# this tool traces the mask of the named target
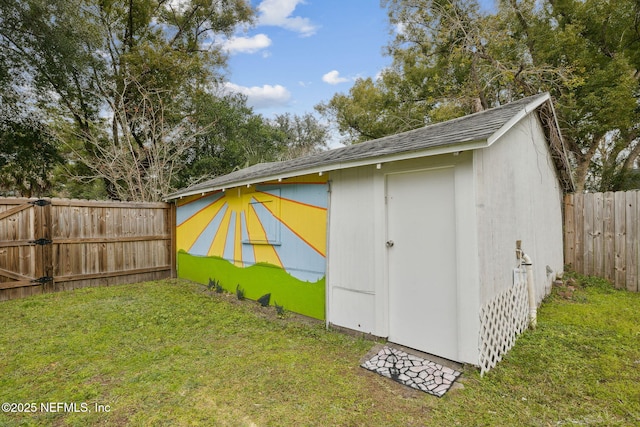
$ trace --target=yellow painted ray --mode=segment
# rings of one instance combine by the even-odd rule
[[[224,197],[212,203],[201,210],[185,221],[177,227],[176,245],[177,249],[189,250],[210,222],[224,205]]]
[[[231,213],[232,213],[231,209],[227,209],[221,221],[220,226],[217,231],[213,239],[210,247],[208,253],[209,256],[216,256],[223,257],[227,236],[227,230],[229,229],[230,223]]]
[[[239,188],[225,192],[224,196],[220,199],[228,208],[223,217],[219,228],[212,242],[208,252],[208,256],[218,256],[223,257],[229,230],[232,213],[235,212],[239,215],[243,208],[242,204],[243,196],[242,190]]]
[[[286,199],[280,199],[280,212],[270,212],[294,233],[320,254],[325,257],[326,251],[326,209],[312,206]],[[263,203],[275,198],[272,194],[256,192],[253,196],[255,199]],[[268,203],[263,205],[269,209]]]

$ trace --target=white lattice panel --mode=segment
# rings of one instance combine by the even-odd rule
[[[494,367],[514,344],[517,336],[528,327],[528,296],[525,280],[519,280],[512,287],[501,293],[481,309],[480,314],[481,318],[480,333],[480,358],[481,376]]]

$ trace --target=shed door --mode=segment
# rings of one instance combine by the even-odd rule
[[[455,360],[457,356],[456,249],[454,167],[387,175],[387,236],[389,304],[389,340],[410,347],[439,356]]]

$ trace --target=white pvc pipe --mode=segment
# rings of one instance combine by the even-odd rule
[[[537,312],[536,295],[533,272],[532,263],[531,258],[527,255],[523,253],[522,256],[526,269],[526,273],[528,294],[529,316],[529,326],[533,329],[535,329],[537,322]]]

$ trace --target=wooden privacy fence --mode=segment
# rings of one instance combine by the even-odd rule
[[[564,247],[565,264],[569,265],[578,273],[603,277],[613,282],[616,287],[638,292],[640,288],[640,265],[639,261],[640,253],[639,223],[640,219],[640,191],[628,191],[618,192],[571,194],[565,195],[564,208]]]
[[[171,204],[159,203],[133,203],[54,199],[0,198],[0,301],[23,297],[38,293],[72,289],[90,286],[119,284],[172,277],[175,271],[174,228],[175,207]]]

